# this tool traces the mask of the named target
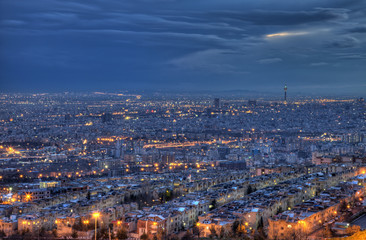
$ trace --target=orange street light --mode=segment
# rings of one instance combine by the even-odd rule
[[[32,197],[31,194],[26,194],[25,197],[25,199],[27,202],[31,200]]]
[[[100,213],[99,212],[95,212],[92,214],[95,219],[95,240],[97,240],[97,220],[100,215]]]

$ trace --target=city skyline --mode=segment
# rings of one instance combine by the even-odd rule
[[[366,181],[366,136],[365,103],[363,98],[286,98],[283,91],[278,98],[245,99],[241,96],[222,97],[205,95],[156,94],[152,95],[129,93],[98,93],[0,94],[0,181],[0,239],[57,239],[64,238],[97,240],[148,240],[185,240],[214,239],[271,240],[340,239],[363,239],[366,235],[365,191]]]

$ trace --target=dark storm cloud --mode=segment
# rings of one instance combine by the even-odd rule
[[[244,21],[251,22],[258,25],[296,25],[309,23],[316,22],[328,21],[333,20],[343,20],[348,18],[347,12],[350,10],[344,9],[333,9],[320,8],[310,11],[268,11],[258,10],[247,13],[233,12],[219,12],[214,14],[220,18],[227,19],[232,19]]]
[[[345,48],[353,48],[358,46],[359,44],[359,40],[354,37],[348,36],[344,36],[346,37],[343,37],[331,42],[329,45],[330,47]]]
[[[366,53],[362,53],[348,52],[350,53],[345,53],[335,54],[336,58],[344,60],[361,60],[365,59],[366,61]]]
[[[360,84],[365,71],[360,66],[365,65],[365,14],[362,10],[366,2],[359,0],[292,1],[254,0],[245,1],[235,0],[111,0],[106,1],[96,0],[85,1],[59,0],[35,0],[31,1],[3,0],[0,4],[0,85],[2,89],[15,90],[23,85],[24,89],[48,89],[52,90],[69,89],[81,90],[86,86],[96,91],[100,86],[99,82],[103,79],[105,89],[131,88],[136,89],[149,89],[182,87],[186,89],[230,89],[237,88],[254,90],[282,86],[285,80],[294,89],[304,86],[313,91],[312,84],[343,84],[344,80],[352,79],[354,85]],[[363,88],[354,88],[358,91]]]
[[[350,29],[349,28],[349,32],[354,33],[366,33],[366,26],[359,26],[361,27],[357,27]]]

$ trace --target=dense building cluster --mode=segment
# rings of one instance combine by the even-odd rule
[[[238,97],[180,96],[93,93],[87,94],[62,93],[58,94],[0,94],[0,237],[53,239],[57,237],[92,238],[107,239],[111,238],[126,239],[192,239],[201,237],[252,238],[285,239],[308,236],[317,237],[325,234],[337,236],[351,235],[353,227],[352,221],[362,215],[366,165],[366,113],[364,99],[299,99],[283,102],[270,99],[247,100]]]

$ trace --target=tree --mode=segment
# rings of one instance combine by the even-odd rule
[[[282,212],[283,211],[281,206],[279,206],[277,210],[276,215]]]
[[[32,234],[29,230],[28,228],[26,232],[25,230],[23,237],[22,235],[22,239],[26,240],[30,240],[34,238],[34,236],[32,236]]]
[[[41,227],[39,231],[39,236],[44,237],[47,235],[46,229],[43,227]]]
[[[225,236],[225,230],[223,226],[221,226],[219,232],[219,234],[220,238],[224,238]]]
[[[266,240],[267,238],[267,237],[263,229],[263,227],[259,228],[258,228],[254,235],[254,239],[257,240]]]
[[[259,223],[258,221],[257,229],[265,227],[264,226],[263,219],[261,216]]]
[[[165,195],[165,200],[168,201],[170,201],[173,197],[173,192],[168,189],[165,191],[164,197]]]
[[[91,194],[89,190],[87,193],[86,199],[87,197],[87,200],[90,200],[91,198]]]
[[[237,235],[242,236],[244,236],[247,232],[245,225],[240,222],[240,223],[237,229]]]
[[[166,233],[165,229],[159,228],[156,235],[158,238],[158,239],[163,240],[167,239],[166,238],[165,235],[166,237]]]
[[[212,210],[216,208],[217,207],[217,203],[216,199],[213,199],[211,202],[210,210]]]
[[[57,229],[53,229],[52,232],[53,237],[57,238],[58,236],[58,234]]]
[[[124,240],[128,238],[128,236],[127,231],[123,228],[119,229],[117,232],[117,236],[118,240]]]
[[[72,232],[71,237],[74,239],[78,238],[78,234],[77,230],[73,229]]]
[[[99,232],[100,234],[100,238],[105,239],[109,239],[109,232],[107,228],[106,227],[102,227],[104,228],[101,228]]]
[[[322,233],[323,237],[327,238],[331,238],[333,235],[333,233],[330,228],[329,225],[326,225],[322,231]]]
[[[201,233],[203,229],[202,230],[202,226],[201,228],[197,226],[194,226],[192,230],[193,234],[198,236],[199,239],[201,234]]]
[[[83,226],[81,220],[81,218],[78,219],[78,220],[72,227],[74,230],[81,231],[83,230]]]
[[[339,210],[340,212],[344,212],[347,211],[347,204],[345,200],[342,200],[339,206]]]
[[[182,236],[182,240],[189,240],[193,239],[193,237],[190,231],[186,231],[183,237]]]
[[[247,195],[253,192],[253,189],[251,185],[249,185],[246,192]]]
[[[30,228],[25,228],[27,229],[23,229],[21,233],[22,237],[22,239],[31,239],[33,238],[32,234],[29,229]]]
[[[240,224],[239,221],[235,220],[232,225],[232,232],[235,237],[237,234],[238,228]]]
[[[216,229],[214,225],[211,225],[209,229],[210,231],[210,237],[212,238],[217,237],[217,234]]]
[[[185,231],[186,229],[184,225],[185,224],[181,224],[180,229],[181,231]]]
[[[23,239],[19,232],[16,232],[16,233],[8,237],[9,240],[14,240]]]
[[[360,231],[360,226],[355,225],[351,225],[353,226],[349,226],[346,230],[346,232],[348,235],[352,235]]]
[[[147,234],[145,233],[141,235],[140,238],[142,240],[148,240],[149,238]]]
[[[114,233],[115,232],[111,230],[110,233],[111,239],[115,239],[116,237]]]

